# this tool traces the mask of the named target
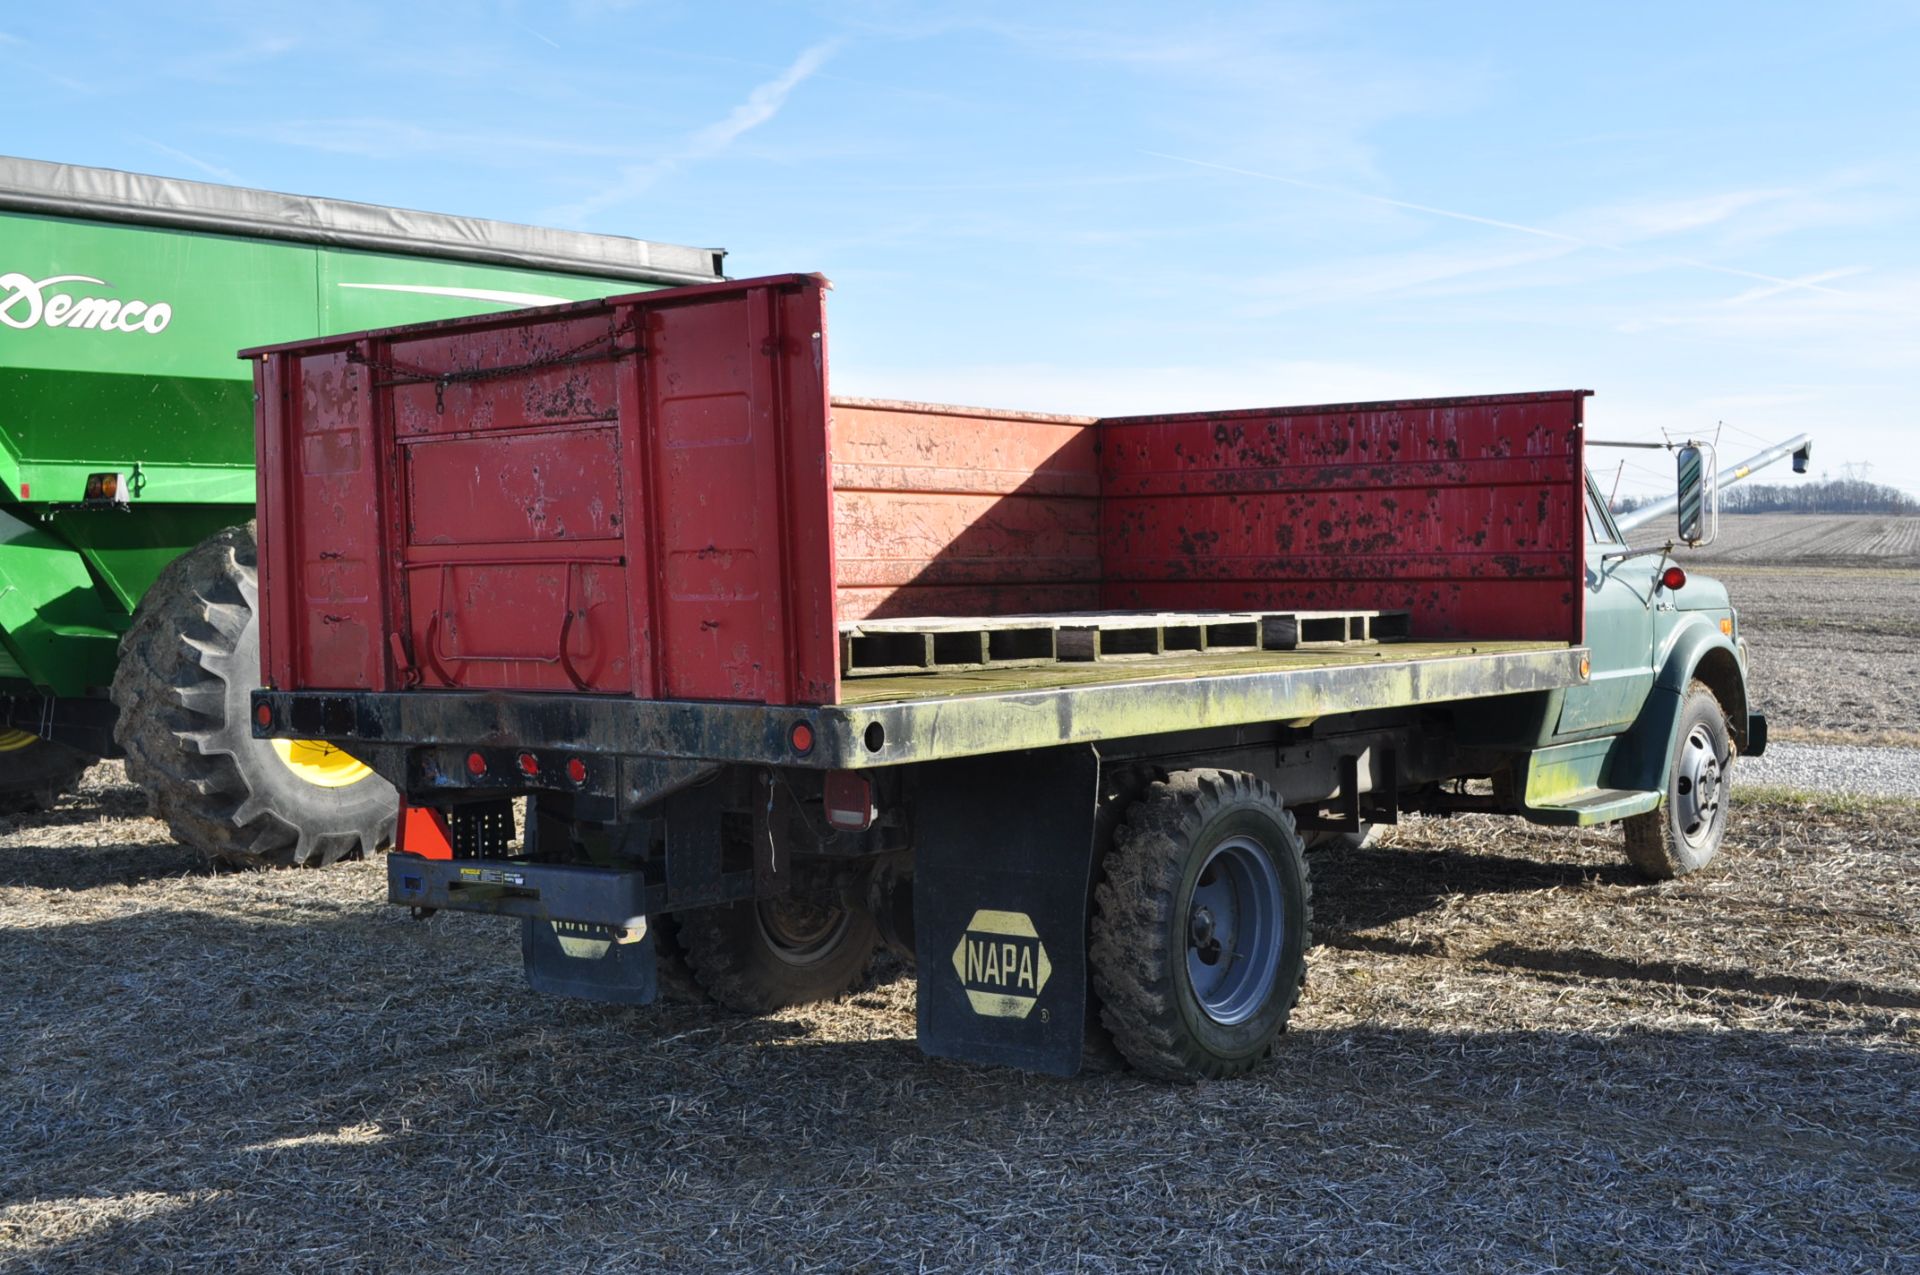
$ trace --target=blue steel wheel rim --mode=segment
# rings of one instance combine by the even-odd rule
[[[1277,870],[1265,848],[1249,837],[1235,835],[1212,848],[1196,878],[1184,921],[1187,977],[1196,1002],[1211,1021],[1224,1026],[1238,1025],[1255,1016],[1268,1001],[1278,975],[1285,936],[1284,896]]]

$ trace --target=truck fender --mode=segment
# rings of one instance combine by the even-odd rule
[[[0,511],[0,649],[18,665],[25,679],[60,696],[78,696],[111,682],[116,667],[118,636],[125,619],[108,608],[81,553],[51,534],[9,514]]]
[[[1613,753],[1608,781],[1613,788],[1665,792],[1669,764],[1675,750],[1681,709],[1688,686],[1696,679],[1711,688],[1726,712],[1729,731],[1738,747],[1744,751],[1748,742],[1748,698],[1744,662],[1731,640],[1703,613],[1686,617],[1675,633],[1642,710]]]

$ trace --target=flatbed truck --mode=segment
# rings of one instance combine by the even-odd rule
[[[251,349],[259,410],[262,671],[251,702],[256,737],[326,739],[362,759],[399,790],[398,848],[386,861],[392,903],[517,917],[528,980],[538,990],[631,1004],[677,994],[752,1013],[844,993],[882,944],[917,963],[919,1043],[928,1054],[1065,1075],[1106,1060],[1175,1080],[1240,1074],[1269,1054],[1299,996],[1311,935],[1306,839],[1353,838],[1411,812],[1495,811],[1550,825],[1623,824],[1627,857],[1653,879],[1703,868],[1722,843],[1735,756],[1765,748],[1766,720],[1750,708],[1744,647],[1724,588],[1623,543],[1584,465],[1586,391],[1094,418],[833,397],[829,391],[824,278],[789,274]],[[1698,512],[1698,465],[1681,505]]]

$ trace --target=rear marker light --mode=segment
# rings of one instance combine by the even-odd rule
[[[120,474],[109,472],[89,474],[84,489],[84,503],[91,505],[126,505],[128,501],[127,487]]]
[[[578,758],[573,758],[568,761],[565,768],[569,780],[576,784],[583,784],[587,777],[587,769],[585,763]]]
[[[824,784],[824,804],[827,821],[836,829],[852,831],[861,830],[871,826],[875,813],[872,803],[871,784],[865,776],[852,771],[832,771],[826,776]]]
[[[1676,565],[1667,568],[1660,577],[1660,585],[1670,591],[1676,591],[1684,586],[1687,581],[1687,576],[1682,568]]]
[[[256,706],[255,716],[256,721],[261,728],[270,728],[273,723],[273,712],[270,705],[264,702]]]
[[[814,745],[814,733],[812,727],[807,723],[803,721],[794,724],[790,732],[790,743],[793,750],[797,753],[804,754],[810,752]]]
[[[538,775],[540,771],[538,759],[530,753],[522,752],[518,757],[518,766],[525,775],[532,777]]]
[[[470,774],[477,776],[483,776],[488,770],[486,759],[479,752],[471,752],[466,759],[466,766]]]

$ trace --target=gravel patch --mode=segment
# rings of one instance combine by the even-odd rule
[[[1832,745],[1771,742],[1763,756],[1739,758],[1736,785],[1786,788],[1837,795],[1920,799],[1920,749],[1858,745]]]

